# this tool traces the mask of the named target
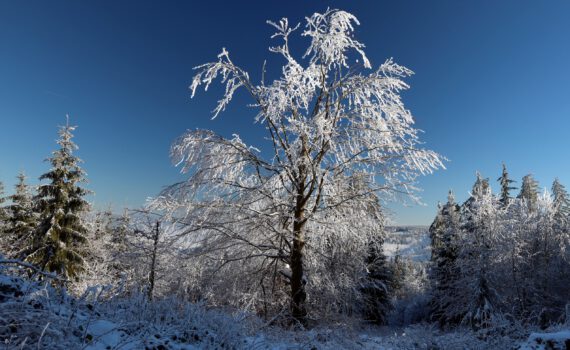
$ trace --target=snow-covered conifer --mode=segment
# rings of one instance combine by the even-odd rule
[[[510,179],[507,170],[505,163],[502,163],[502,174],[497,180],[500,184],[501,188],[500,197],[501,202],[504,207],[508,205],[511,199],[510,195],[510,191],[516,189],[516,187],[510,185],[516,181]]]
[[[459,321],[455,315],[449,312],[456,297],[455,295],[459,278],[459,269],[457,265],[457,260],[459,253],[459,248],[460,222],[459,218],[460,208],[456,202],[452,191],[449,191],[447,204],[440,206],[438,215],[430,227],[429,233],[432,238],[431,272],[430,277],[432,281],[432,298],[430,304],[430,309],[431,318],[436,321],[442,326],[455,323]]]
[[[4,207],[5,198],[4,195],[4,185],[0,180],[0,253],[6,254],[10,244],[9,245],[10,238],[7,229],[7,225],[8,215],[7,211]]]
[[[376,235],[371,238],[369,244],[368,253],[366,257],[366,276],[362,290],[364,302],[364,315],[366,320],[378,324],[385,324],[387,320],[387,316],[392,307],[393,283],[393,272],[389,265],[383,249],[383,245],[385,237],[383,217],[379,211],[378,219],[379,221],[379,229]]]
[[[6,199],[4,196],[4,185],[2,181],[0,181],[0,225],[2,225],[7,218],[7,214],[5,209],[4,206]]]
[[[556,214],[555,215],[555,219],[559,225],[567,225],[570,213],[570,198],[568,193],[564,185],[556,177],[552,185],[552,192],[554,205]]]
[[[73,154],[78,147],[72,140],[75,126],[70,126],[68,121],[65,126],[60,127],[58,143],[60,148],[52,153],[52,157],[48,158],[52,168],[40,177],[40,180],[48,180],[50,183],[39,185],[37,201],[40,217],[40,224],[34,232],[30,246],[25,249],[25,260],[34,264],[46,271],[58,273],[68,278],[75,278],[83,269],[82,245],[86,243],[85,235],[87,231],[82,216],[89,208],[88,203],[83,197],[90,192],[79,186],[81,182],[86,182],[85,173],[79,164],[81,160]]]
[[[476,180],[473,186],[471,191],[470,196],[461,206],[460,212],[460,216],[461,224],[463,229],[468,231],[472,231],[476,229],[476,225],[474,216],[475,208],[478,204],[476,203],[489,193],[490,189],[489,180],[488,178],[483,178],[479,172],[476,172]]]
[[[438,202],[437,207],[437,211],[436,216],[433,221],[429,227],[428,232],[430,237],[431,249],[431,260],[435,260],[435,254],[440,248],[442,244],[442,235],[445,229],[445,218],[443,212],[443,207],[441,203],[442,202]]]
[[[497,312],[496,307],[497,297],[492,286],[493,261],[492,256],[495,248],[496,236],[500,229],[501,221],[497,211],[500,205],[487,183],[483,182],[482,191],[477,191],[475,188],[468,204],[463,207],[467,216],[468,220],[464,222],[464,230],[461,240],[461,248],[458,263],[460,267],[461,278],[458,284],[458,299],[455,306],[458,315],[462,315],[461,322],[477,329],[490,327],[493,323]]]
[[[529,175],[524,176],[522,180],[521,190],[517,198],[523,200],[528,209],[528,210],[532,211],[536,210],[538,198],[539,188],[538,182],[534,178],[531,174],[527,174]]]
[[[10,217],[8,223],[8,230],[12,247],[12,251],[10,255],[18,257],[22,251],[31,241],[31,235],[37,224],[37,214],[34,209],[33,196],[30,187],[26,182],[26,177],[23,171],[18,176],[18,182],[15,187],[15,193],[9,197],[11,204],[7,207],[10,213]]]

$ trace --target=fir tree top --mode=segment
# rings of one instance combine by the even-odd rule
[[[18,181],[15,187],[15,193],[8,197],[12,203],[7,207],[10,214],[8,221],[8,228],[11,254],[18,259],[22,251],[29,242],[30,236],[36,227],[37,221],[37,215],[34,210],[34,206],[33,197],[29,186],[26,182],[26,176],[22,170],[17,177]]]
[[[31,209],[33,200],[31,191],[29,186],[26,182],[27,177],[22,170],[17,176],[18,182],[15,186],[15,193],[8,198],[13,202],[10,208],[19,208],[23,207]]]
[[[33,223],[35,223],[34,216],[34,210],[33,197],[29,185],[25,183],[27,178],[22,170],[17,177],[18,182],[15,186],[15,193],[8,198],[11,200],[11,205],[8,207],[11,212],[12,229],[16,231],[20,231],[19,227],[22,225],[30,228]]]
[[[496,180],[500,183],[501,187],[500,201],[504,207],[505,206],[509,203],[509,202],[511,198],[510,195],[510,191],[515,189],[517,188],[510,185],[516,181],[510,179],[507,170],[505,163],[503,163],[502,166],[502,172],[501,176]]]
[[[75,126],[70,126],[68,119],[66,126],[60,127],[58,143],[60,148],[52,153],[52,157],[47,159],[53,167],[39,179],[51,181],[38,187],[38,204],[41,217],[41,223],[35,232],[33,242],[25,259],[36,264],[45,270],[62,274],[70,278],[76,277],[83,268],[83,259],[80,248],[86,241],[85,235],[87,231],[81,214],[88,210],[89,206],[87,201],[83,197],[90,192],[78,185],[82,182],[86,182],[85,173],[78,164],[82,161],[72,153],[79,148],[72,140]]]
[[[535,210],[537,205],[539,188],[538,183],[531,174],[527,174],[529,175],[524,176],[522,180],[521,190],[517,198],[524,200],[528,206],[531,211]]]
[[[570,213],[570,199],[568,193],[565,188],[565,186],[561,184],[558,178],[555,179],[552,185],[552,191],[554,198],[554,203],[558,219],[562,219],[562,218],[566,219]]]

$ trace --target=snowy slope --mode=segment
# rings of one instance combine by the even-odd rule
[[[384,250],[386,255],[392,257],[399,255],[410,258],[411,260],[421,262],[428,261],[430,257],[431,253],[430,241],[428,231],[428,227],[422,226],[391,226],[386,228],[386,240],[384,244]]]

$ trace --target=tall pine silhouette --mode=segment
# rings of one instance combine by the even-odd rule
[[[500,184],[501,188],[500,197],[500,201],[503,207],[506,207],[509,203],[511,199],[510,195],[510,191],[517,188],[510,185],[516,181],[510,179],[507,170],[505,163],[502,163],[502,174],[497,180]]]

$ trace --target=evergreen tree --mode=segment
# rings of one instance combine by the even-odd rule
[[[106,236],[111,234],[113,230],[112,226],[113,218],[113,214],[110,208],[104,211],[96,211],[93,225],[93,229],[94,238],[98,239]]]
[[[3,204],[5,202],[4,191],[4,185],[0,180],[0,250],[0,254],[5,253],[6,247],[9,247],[9,242],[7,228],[6,228],[8,216]]]
[[[103,213],[105,222],[104,229],[99,229],[96,231],[105,231],[104,243],[105,241],[104,247],[110,274],[117,279],[121,277],[121,274],[127,271],[129,267],[129,259],[127,255],[128,247],[128,236],[132,233],[131,220],[127,209],[125,209],[122,215],[119,217],[114,218],[110,210],[104,213]],[[95,237],[100,240],[102,235],[97,233]]]
[[[502,174],[497,180],[500,184],[501,188],[500,201],[503,207],[506,207],[509,203],[511,199],[510,195],[510,191],[517,188],[510,185],[516,181],[510,179],[507,170],[505,163],[502,163]]]
[[[0,223],[4,221],[7,217],[5,209],[3,206],[3,203],[4,205],[6,199],[4,196],[4,186],[3,182],[0,181]]]
[[[567,222],[570,211],[570,199],[567,191],[564,185],[561,184],[558,178],[556,178],[553,183],[552,186],[553,202],[555,210],[555,219],[558,224],[563,224]]]
[[[368,254],[366,258],[367,271],[366,278],[366,282],[362,290],[365,301],[365,306],[364,315],[366,320],[378,324],[386,324],[388,312],[392,309],[392,292],[393,272],[388,265],[388,261],[383,251],[383,246],[385,234],[382,226],[382,231],[369,243]]]
[[[445,230],[445,219],[443,211],[443,205],[438,201],[437,208],[437,213],[435,218],[428,230],[431,242],[431,260],[433,261],[436,256],[436,252],[441,248],[442,242],[442,235]]]
[[[69,278],[75,278],[83,269],[84,260],[82,254],[81,245],[86,243],[86,229],[81,215],[88,210],[88,203],[82,198],[89,192],[78,185],[85,180],[85,173],[78,164],[82,161],[72,153],[78,148],[72,140],[75,126],[70,126],[68,121],[66,126],[60,128],[58,143],[60,147],[48,160],[52,166],[51,170],[41,176],[39,180],[47,180],[51,182],[39,186],[38,195],[38,206],[40,214],[40,224],[33,234],[31,245],[26,252],[26,261],[30,262],[49,272],[55,272]]]
[[[489,178],[483,178],[478,171],[476,174],[476,180],[474,184],[471,192],[471,196],[462,204],[460,211],[460,219],[462,228],[468,232],[473,232],[477,229],[474,217],[475,207],[477,206],[477,202],[486,196],[490,191]]]
[[[17,176],[18,182],[15,187],[15,193],[9,197],[11,204],[8,208],[10,213],[10,217],[8,221],[8,230],[10,234],[10,241],[12,248],[13,255],[20,258],[19,254],[30,242],[32,233],[36,227],[37,223],[37,215],[34,210],[33,197],[29,186],[26,182],[26,177],[23,171]]]
[[[125,208],[122,215],[114,221],[109,242],[109,246],[107,250],[109,254],[109,264],[111,273],[116,279],[120,279],[130,268],[132,262],[127,253],[128,251],[128,240],[130,235],[132,235],[131,218],[127,209]]]
[[[490,187],[483,185],[481,190],[465,208],[464,213],[468,214],[467,219],[464,223],[464,236],[462,237],[459,261],[461,279],[458,285],[461,290],[457,293],[460,297],[456,303],[457,314],[462,316],[461,323],[470,325],[475,330],[491,326],[495,313],[495,303],[496,297],[489,281],[490,275],[489,267],[492,262],[492,245],[499,226],[499,219],[497,209],[499,205],[496,198],[492,193]]]
[[[517,198],[521,199],[525,202],[528,207],[530,211],[535,211],[537,207],[539,186],[537,181],[533,177],[530,173],[529,175],[524,176],[522,182],[521,190]]]
[[[131,218],[129,214],[129,211],[125,208],[122,215],[116,221],[115,227],[112,231],[112,236],[111,241],[115,247],[118,254],[123,254],[127,249],[127,237],[131,229]]]
[[[432,299],[430,303],[430,313],[432,319],[439,322],[440,326],[457,323],[459,319],[449,312],[455,296],[456,284],[459,277],[459,270],[456,262],[459,254],[458,238],[459,232],[459,217],[460,207],[455,203],[455,199],[452,191],[449,191],[447,204],[440,206],[439,213],[430,227],[430,235],[432,238],[431,277],[432,283]]]

